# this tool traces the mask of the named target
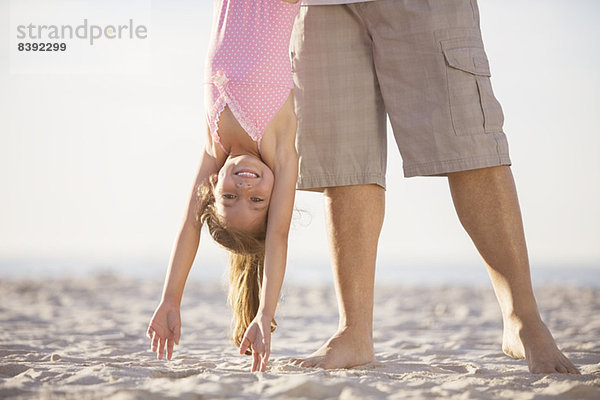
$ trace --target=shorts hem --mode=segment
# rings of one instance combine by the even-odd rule
[[[408,166],[403,167],[405,177],[426,176],[444,176],[449,173],[498,166],[505,165],[511,166],[511,161],[508,154],[503,154],[499,155],[493,155],[475,158],[470,158],[426,163]]]
[[[321,175],[305,177],[299,177],[297,183],[297,190],[322,191],[328,187],[346,186],[357,185],[375,184],[385,189],[385,176],[381,174],[340,175],[330,174],[332,175]]]

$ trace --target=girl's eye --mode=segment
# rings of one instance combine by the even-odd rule
[[[256,203],[264,201],[263,199],[255,197],[251,197],[251,201],[256,202]]]
[[[232,194],[223,194],[223,196],[222,197],[226,199],[235,199],[236,196]]]

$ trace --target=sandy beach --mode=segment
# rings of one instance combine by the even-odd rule
[[[250,374],[250,357],[238,355],[228,336],[230,317],[223,284],[188,282],[182,306],[183,336],[171,362],[157,361],[149,350],[149,342],[144,335],[147,324],[159,298],[162,283],[98,275],[90,278],[73,280],[0,280],[0,399],[105,399],[118,400],[141,399],[410,399],[433,398],[458,399],[600,399],[600,288],[536,286],[541,313],[560,346],[580,369],[583,375],[531,375],[524,361],[511,360],[501,352],[501,320],[491,287],[440,286],[436,287],[399,286],[376,286],[374,331],[376,363],[345,370],[304,369],[291,364],[289,358],[307,355],[321,345],[336,328],[338,315],[332,287],[284,286],[277,316],[278,328],[273,337],[272,357],[267,373]]]

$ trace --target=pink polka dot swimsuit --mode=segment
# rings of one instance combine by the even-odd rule
[[[289,52],[289,43],[294,20],[300,5],[300,1],[293,4],[278,0],[214,0],[215,14],[206,67],[207,86],[206,91],[206,106],[209,128],[214,141],[218,143],[224,151],[228,152],[221,143],[218,131],[218,120],[221,113],[227,105],[241,126],[258,145],[259,151],[262,136],[269,123],[288,97],[293,86],[293,82]]]

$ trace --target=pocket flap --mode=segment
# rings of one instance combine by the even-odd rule
[[[471,39],[457,39],[442,41],[441,43],[443,52],[446,60],[449,66],[475,75],[487,76],[491,76],[490,72],[489,63],[481,41],[480,39],[475,38]]]

